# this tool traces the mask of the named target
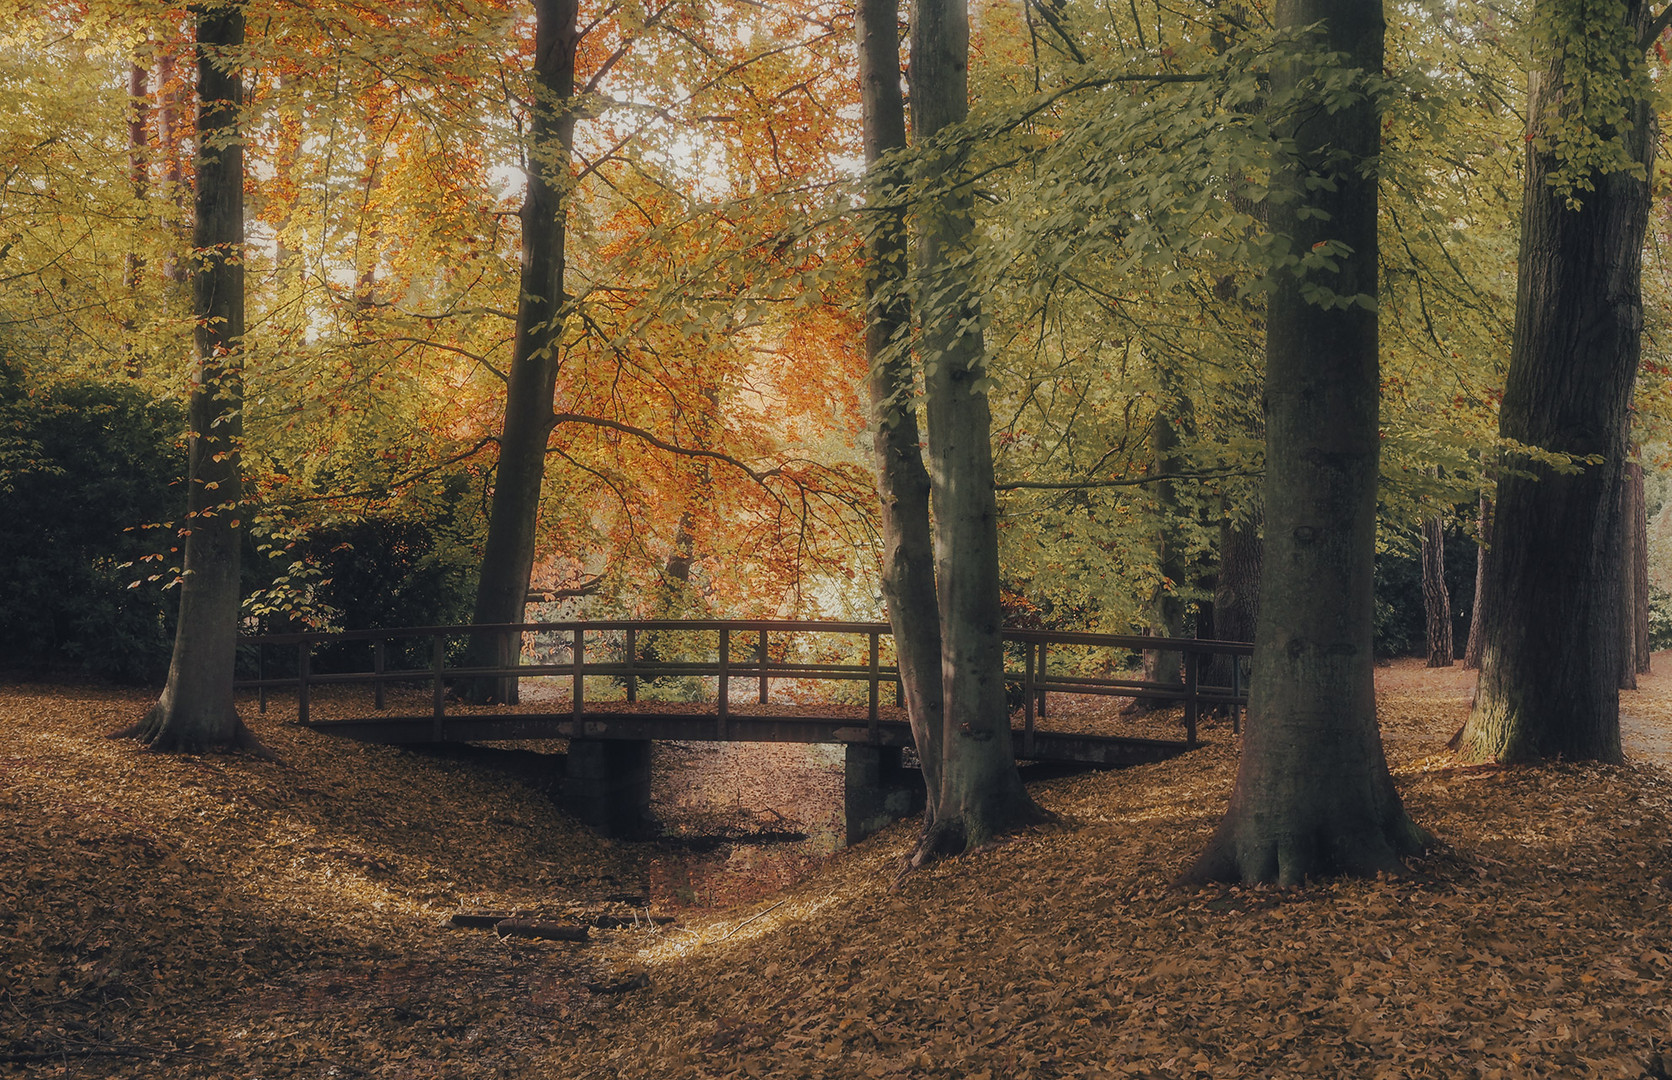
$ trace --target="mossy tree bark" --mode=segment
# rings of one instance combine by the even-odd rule
[[[517,320],[489,519],[472,621],[480,625],[522,623],[535,556],[537,527],[548,440],[554,424],[553,404],[568,297],[564,291],[566,214],[574,125],[575,59],[578,40],[578,0],[535,0],[534,88],[527,153],[527,190],[522,210],[522,246]],[[469,648],[473,666],[503,668],[516,663],[522,636],[512,633],[476,634]],[[472,700],[516,703],[518,692],[515,678],[475,679],[467,691]]]
[[[233,696],[240,598],[242,397],[242,340],[245,328],[243,251],[244,233],[244,172],[240,118],[243,101],[240,52],[244,39],[244,10],[237,2],[195,5],[198,103],[196,124],[195,214],[190,272],[194,302],[196,369],[189,405],[188,483],[179,618],[167,681],[158,702],[137,725],[120,734],[135,735],[154,749],[191,751],[257,745],[237,715]]]
[[[1492,495],[1484,487],[1479,496],[1477,523],[1477,563],[1470,623],[1462,666],[1475,671],[1480,667],[1485,617],[1487,563],[1491,553],[1492,531],[1494,517]]]
[[[1593,170],[1576,206],[1551,182],[1561,168],[1550,135],[1586,105],[1563,97],[1569,58],[1557,39],[1531,92],[1514,342],[1500,414],[1500,435],[1521,444],[1596,462],[1563,472],[1525,455],[1508,454],[1497,485],[1493,551],[1487,565],[1481,664],[1474,708],[1456,744],[1464,761],[1522,762],[1554,757],[1621,761],[1618,690],[1622,670],[1625,537],[1619,497],[1627,455],[1626,419],[1640,357],[1642,324],[1641,255],[1651,197],[1656,117],[1647,99],[1627,99],[1619,122],[1598,136],[1618,140],[1635,169]],[[1642,0],[1621,3],[1625,49],[1641,49],[1651,13]],[[1637,69],[1642,56],[1616,55],[1603,61],[1623,72]],[[1588,28],[1588,42],[1616,40],[1617,26]]]
[[[1376,723],[1373,678],[1372,582],[1378,461],[1377,184],[1373,163],[1379,147],[1380,109],[1362,89],[1359,98],[1337,109],[1301,109],[1287,125],[1297,157],[1272,183],[1287,189],[1271,210],[1271,226],[1300,255],[1329,243],[1340,254],[1333,274],[1279,270],[1269,305],[1266,384],[1265,552],[1248,723],[1238,774],[1226,816],[1185,879],[1298,884],[1313,876],[1402,870],[1402,856],[1418,852],[1426,839],[1406,815],[1386,765]],[[1348,0],[1281,0],[1276,9],[1278,26],[1296,29],[1321,23],[1319,44],[1369,76],[1381,72],[1384,27],[1380,4]],[[1309,301],[1302,288],[1310,284],[1362,302],[1325,306]],[[1279,91],[1313,75],[1298,63],[1273,78]]]
[[[917,210],[916,292],[925,383],[944,708],[939,799],[913,862],[979,847],[998,834],[1040,815],[1022,784],[1014,760],[1004,682],[996,501],[980,305],[966,268],[974,227],[965,148],[936,136],[967,118],[968,11],[964,0],[921,0],[913,9],[910,80],[913,132],[924,152],[919,163],[927,188]]]
[[[899,49],[897,0],[860,0],[857,12],[864,148],[870,179],[866,245],[867,351],[872,428],[883,543],[881,578],[907,710],[927,789],[926,824],[932,824],[939,793],[943,708],[940,633],[930,515],[930,480],[922,459],[916,409],[910,335],[911,308],[907,291],[908,273],[907,186],[900,154],[907,144]]]

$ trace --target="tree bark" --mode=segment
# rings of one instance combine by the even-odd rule
[[[1632,460],[1627,467],[1631,501],[1628,520],[1631,536],[1630,562],[1632,575],[1633,618],[1631,643],[1636,674],[1650,674],[1652,652],[1649,632],[1650,600],[1647,512],[1643,470],[1640,460]]]
[[[1219,542],[1219,564],[1214,583],[1212,638],[1224,641],[1250,642],[1254,640],[1258,610],[1258,592],[1262,575],[1262,545],[1258,521],[1236,524],[1228,513],[1221,520]],[[1216,654],[1200,678],[1205,685],[1228,687],[1233,686],[1232,665],[1238,662],[1236,658]]]
[[[914,7],[910,64],[912,116],[927,190],[918,213],[918,312],[925,377],[944,707],[940,798],[913,862],[980,847],[997,834],[1036,817],[1038,813],[1021,782],[1014,760],[1004,680],[996,505],[988,397],[984,387],[985,353],[980,306],[961,261],[969,257],[974,225],[964,146],[936,141],[936,135],[967,118],[968,12],[964,0],[923,0]]]
[[[1500,434],[1518,443],[1600,461],[1567,474],[1512,453],[1498,480],[1493,555],[1488,562],[1482,660],[1474,708],[1456,744],[1464,761],[1521,762],[1553,757],[1621,761],[1617,683],[1622,669],[1623,518],[1619,510],[1620,479],[1627,455],[1625,423],[1642,344],[1641,253],[1649,210],[1656,121],[1648,101],[1628,98],[1618,136],[1644,175],[1621,170],[1593,174],[1577,208],[1549,183],[1559,164],[1545,139],[1555,123],[1582,103],[1561,101],[1565,56],[1558,46],[1531,92],[1514,345],[1500,412]],[[1628,0],[1620,10],[1634,39],[1645,31],[1651,14],[1642,0]],[[1622,54],[1602,61],[1633,71],[1642,57]],[[1596,26],[1597,40],[1607,41],[1613,28]]]
[[[1293,196],[1271,208],[1272,232],[1289,239],[1291,252],[1308,253],[1330,240],[1347,247],[1334,274],[1279,269],[1269,301],[1265,406],[1267,437],[1265,493],[1266,543],[1248,722],[1238,774],[1226,816],[1184,879],[1298,884],[1318,874],[1401,872],[1402,856],[1418,852],[1427,839],[1406,815],[1387,768],[1376,724],[1373,677],[1373,575],[1378,457],[1378,326],[1373,304],[1322,307],[1306,300],[1302,286],[1313,283],[1345,298],[1377,296],[1377,179],[1362,174],[1379,150],[1380,116],[1374,98],[1365,96],[1335,109],[1302,109],[1284,125],[1297,157],[1272,179]],[[1380,4],[1341,0],[1281,0],[1276,9],[1278,27],[1296,30],[1320,22],[1319,44],[1370,76],[1381,72],[1384,28]],[[1274,75],[1274,93],[1314,76],[1297,62]]]
[[[534,90],[527,156],[527,191],[522,209],[522,244],[519,303],[492,500],[473,616],[475,624],[510,624],[522,622],[535,556],[536,534],[548,439],[553,425],[553,406],[567,302],[564,286],[567,196],[575,119],[570,100],[575,90],[575,56],[579,37],[577,0],[535,0]],[[473,666],[508,667],[520,653],[520,634],[497,633],[475,635],[469,651]],[[468,691],[473,700],[515,703],[519,692],[515,678],[477,679]]]
[[[882,534],[881,588],[892,630],[904,698],[927,791],[925,825],[931,825],[939,797],[943,713],[942,648],[934,574],[934,554],[929,512],[930,481],[921,456],[911,353],[905,179],[898,156],[907,144],[904,104],[901,88],[897,0],[860,0],[857,12],[864,151],[870,176],[866,254],[867,352],[872,428]]]
[[[1445,580],[1444,557],[1444,527],[1441,517],[1431,516],[1423,520],[1421,552],[1422,580],[1426,620],[1427,667],[1451,667],[1455,661],[1450,596]]]
[[[1494,516],[1492,499],[1485,488],[1480,491],[1477,524],[1478,544],[1476,572],[1470,623],[1463,664],[1466,669],[1476,670],[1480,667],[1483,644],[1484,612],[1486,597],[1487,564],[1490,557]]]
[[[244,332],[243,211],[244,170],[240,122],[243,94],[239,53],[244,39],[244,14],[240,3],[196,7],[198,97],[192,279],[194,297],[196,369],[189,405],[188,484],[179,619],[167,682],[157,704],[128,732],[156,749],[190,751],[255,743],[239,719],[234,702],[235,656],[240,602],[242,386],[242,340]]]
[[[1179,538],[1181,524],[1177,488],[1174,481],[1161,481],[1155,485],[1155,540],[1159,580],[1151,600],[1151,633],[1162,638],[1178,638],[1184,635],[1185,603],[1179,591],[1188,572]],[[1165,391],[1151,424],[1152,473],[1169,474],[1180,470],[1178,457],[1180,414],[1187,410],[1177,407],[1178,399]],[[1143,655],[1143,681],[1178,687],[1183,685],[1183,653],[1169,650],[1146,650]],[[1124,710],[1130,713],[1145,713],[1169,706],[1169,702],[1143,698],[1131,700]]]

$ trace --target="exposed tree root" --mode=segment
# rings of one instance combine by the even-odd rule
[[[154,705],[136,724],[108,733],[107,738],[115,739],[130,738],[139,740],[147,749],[159,752],[193,754],[235,751],[245,753],[257,759],[283,764],[283,760],[259,740],[239,716],[234,715],[231,733],[225,741],[188,740],[171,731],[160,704]]]
[[[1339,876],[1370,877],[1385,875],[1405,878],[1420,877],[1405,862],[1406,858],[1426,854],[1435,844],[1434,838],[1401,811],[1394,820],[1355,829],[1333,820],[1302,824],[1255,823],[1236,817],[1227,817],[1204,851],[1176,883],[1184,887],[1218,882],[1301,886],[1314,879]]]

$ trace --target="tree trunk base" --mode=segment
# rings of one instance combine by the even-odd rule
[[[282,763],[282,759],[262,743],[235,713],[232,718],[230,732],[226,738],[213,740],[183,737],[171,723],[162,705],[158,702],[135,724],[110,733],[107,737],[113,739],[131,738],[140,741],[147,749],[159,752],[191,754],[232,751],[243,752],[262,760]]]
[[[902,859],[902,867],[896,886],[914,871],[946,858],[952,858],[989,849],[1005,835],[1030,827],[1058,821],[1056,815],[1038,806],[1023,790],[1020,801],[1010,800],[1005,812],[969,812],[957,817],[940,816],[926,827],[913,851]]]
[[[1435,839],[1400,810],[1391,820],[1348,822],[1323,813],[1276,821],[1264,821],[1233,815],[1227,817],[1205,850],[1179,880],[1180,885],[1200,885],[1218,882],[1299,886],[1318,878],[1341,876],[1413,876],[1404,858],[1425,854],[1433,845]]]

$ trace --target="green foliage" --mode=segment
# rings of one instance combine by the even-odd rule
[[[1649,630],[1651,651],[1657,651],[1672,648],[1672,594],[1656,586],[1651,586],[1649,613]]]
[[[1542,86],[1541,93],[1556,96],[1555,109],[1540,110],[1548,125],[1536,135],[1535,148],[1554,157],[1557,165],[1549,174],[1549,183],[1575,208],[1594,187],[1597,177],[1621,171],[1640,178],[1644,171],[1623,137],[1631,131],[1634,102],[1655,96],[1643,50],[1628,19],[1630,8],[1626,0],[1542,0],[1534,5],[1535,46],[1540,54],[1551,58],[1544,77],[1557,76],[1560,84]]]
[[[159,680],[167,670],[176,604],[165,567],[169,558],[140,527],[174,520],[184,506],[179,484],[186,457],[179,440],[184,418],[177,404],[154,400],[134,386],[83,379],[26,387],[16,371],[0,359],[0,564],[8,576],[0,595],[0,648],[6,667],[40,673],[68,668],[126,681]]]

